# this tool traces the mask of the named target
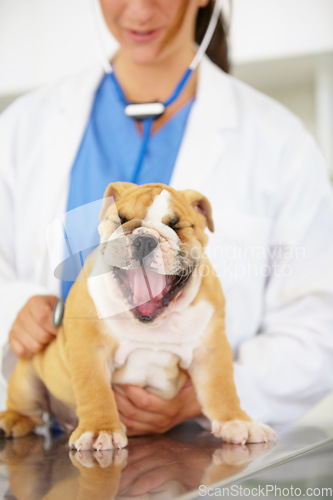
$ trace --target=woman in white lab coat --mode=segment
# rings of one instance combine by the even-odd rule
[[[177,99],[153,125],[155,134],[187,103],[191,104],[169,183],[176,188],[194,188],[205,194],[212,203],[216,231],[210,238],[208,253],[220,277],[226,298],[226,321],[227,333],[235,355],[235,379],[243,408],[254,418],[272,424],[294,421],[333,388],[333,198],[322,157],[315,144],[300,122],[281,106],[226,74],[205,56]],[[51,340],[55,333],[51,319],[55,296],[61,295],[61,283],[54,275],[54,262],[62,262],[64,249],[63,241],[53,241],[47,246],[46,233],[52,222],[67,211],[71,188],[72,172],[82,148],[103,76],[102,69],[92,68],[21,98],[2,115],[0,123],[0,226],[1,230],[0,251],[1,342],[3,346],[1,404],[5,401],[5,379],[10,371],[14,355],[29,356]],[[212,2],[205,0],[189,0],[183,10],[179,0],[151,2],[116,1],[100,0],[108,27],[121,44],[114,60],[117,78],[123,91],[132,101],[166,100],[193,57],[192,40],[193,24],[200,6],[200,14],[210,12]],[[163,432],[177,423],[200,414],[192,385],[188,383],[174,400],[167,403],[139,388],[126,386],[124,395],[116,394],[119,411],[130,435],[151,432]]]

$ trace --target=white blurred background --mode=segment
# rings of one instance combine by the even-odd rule
[[[253,86],[280,101],[300,117],[317,140],[326,158],[329,172],[333,176],[333,0],[232,0],[232,9],[230,39],[230,50],[233,74]],[[94,60],[101,59],[100,48],[97,42],[91,7],[92,0],[0,0],[0,110],[5,108],[15,97],[90,64]],[[302,421],[319,421],[331,425],[333,421],[333,398],[330,397]],[[104,33],[105,46],[114,46],[114,42]]]
[[[301,117],[308,128],[315,136],[325,155],[330,173],[333,178],[333,0],[232,0],[232,11],[230,41],[232,72],[241,79],[279,100]],[[0,0],[0,109],[4,108],[15,96],[74,71],[100,57],[91,11],[92,0]],[[230,0],[222,0],[227,6]]]

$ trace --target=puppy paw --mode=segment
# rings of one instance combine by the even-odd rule
[[[256,443],[266,443],[277,438],[276,433],[269,426],[256,421],[231,420],[224,422],[212,421],[212,432],[214,436],[222,438],[224,442],[235,444]]]
[[[5,438],[14,437],[21,437],[26,435],[32,432],[36,425],[34,421],[28,417],[20,414],[17,412],[12,410],[8,410],[0,413],[0,432]]]
[[[120,427],[116,430],[105,430],[97,431],[85,430],[79,427],[72,433],[69,442],[69,446],[73,449],[80,451],[89,450],[93,449],[99,451],[115,449],[120,449],[126,447],[128,441],[126,435]]]

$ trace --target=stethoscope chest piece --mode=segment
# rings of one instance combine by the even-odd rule
[[[55,303],[53,310],[53,324],[57,329],[62,323],[64,314],[65,304],[64,300],[62,298],[58,298]]]
[[[131,118],[137,120],[142,120],[151,118],[152,119],[156,119],[163,115],[165,111],[166,107],[162,102],[156,101],[157,102],[139,103],[131,103],[127,104],[124,111],[126,115]]]

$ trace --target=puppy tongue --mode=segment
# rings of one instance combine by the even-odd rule
[[[144,304],[150,301],[154,298],[158,296],[162,292],[166,285],[166,277],[163,275],[152,271],[141,266],[141,267],[135,269],[131,269],[127,271],[129,279],[132,285],[133,296],[133,300],[134,304]]]

